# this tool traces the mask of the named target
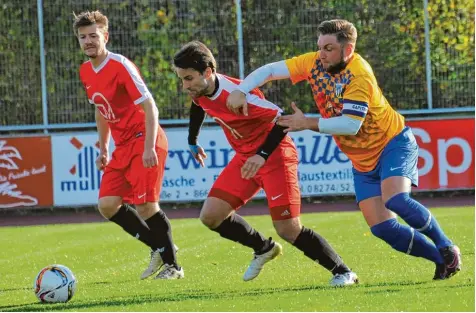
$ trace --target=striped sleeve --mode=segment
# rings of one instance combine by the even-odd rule
[[[137,67],[129,59],[125,59],[123,63],[123,71],[121,71],[122,76],[122,80],[129,95],[134,102],[134,104],[139,104],[149,98],[153,98],[147,87]]]
[[[363,76],[358,77],[354,77],[346,89],[343,96],[343,107],[342,114],[361,121],[365,119],[369,109],[370,98],[371,92],[371,82]]]
[[[251,93],[246,96],[248,104],[258,107],[258,108],[271,110],[278,111],[280,114],[283,110],[275,104],[265,99],[260,97],[257,95]]]
[[[275,104],[265,99],[263,94],[257,87],[249,92],[246,96],[247,102],[248,104],[249,116],[253,118],[261,118],[268,119],[268,117],[276,118],[278,116],[282,113],[282,109]],[[220,88],[223,88],[228,94],[237,88],[237,84],[233,82],[225,78],[226,79],[220,79]]]

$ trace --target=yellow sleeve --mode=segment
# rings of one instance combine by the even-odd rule
[[[293,84],[308,78],[309,75],[316,61],[319,57],[319,52],[308,52],[310,53],[303,54],[299,56],[291,58],[292,59],[286,59],[285,62],[288,68],[290,74],[290,78]]]
[[[342,114],[350,117],[355,119],[363,121],[369,109],[369,104],[371,103],[372,87],[372,81],[368,77],[364,76],[358,76],[352,78],[349,84],[346,88],[344,92],[343,99],[343,107]]]

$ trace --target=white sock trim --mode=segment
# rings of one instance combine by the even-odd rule
[[[429,215],[429,216],[427,221],[423,227],[419,228],[416,229],[416,230],[421,232],[426,230],[430,225],[431,224],[432,216],[430,212]]]
[[[413,228],[409,228],[411,229],[411,233],[412,235],[411,240],[409,244],[408,250],[407,250],[406,254],[410,254],[413,246],[414,236],[414,230]]]

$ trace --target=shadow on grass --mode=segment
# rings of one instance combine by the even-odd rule
[[[40,303],[10,306],[0,306],[0,311],[18,312],[31,311],[53,311],[76,310],[82,310],[93,311],[97,308],[116,306],[125,306],[149,303],[174,302],[179,302],[189,300],[207,300],[230,299],[236,299],[242,297],[253,297],[278,293],[289,291],[323,290],[327,289],[330,290],[334,289],[333,287],[316,285],[318,286],[308,286],[285,288],[261,288],[238,292],[229,292],[191,291],[184,293],[178,293],[167,295],[132,295],[129,297],[112,297],[106,300],[82,302],[73,299],[71,303],[59,304],[42,304]]]
[[[87,283],[84,285],[108,285],[113,283],[114,282],[106,281],[98,281],[100,282],[95,282]],[[123,282],[127,282],[129,281],[125,281]],[[117,283],[116,281],[115,283]]]
[[[23,291],[30,291],[31,289],[32,293],[34,288],[32,284],[32,287],[24,287],[12,288],[0,289],[0,293],[4,292]],[[85,284],[86,285],[103,285],[112,284],[113,282],[106,281],[102,281],[98,282],[93,282]],[[133,282],[131,281],[133,280],[130,280],[126,281],[122,281],[121,283]],[[114,282],[114,283],[118,283],[116,282]]]
[[[135,305],[149,303],[174,302],[178,302],[190,300],[217,300],[232,299],[237,302],[241,297],[243,302],[248,297],[253,297],[266,295],[279,294],[285,292],[308,291],[326,291],[330,292],[353,291],[359,290],[369,294],[384,293],[393,293],[402,291],[404,287],[413,286],[419,286],[413,289],[435,289],[441,287],[436,283],[429,281],[415,282],[406,281],[402,282],[394,282],[371,284],[363,284],[343,289],[332,287],[325,285],[311,285],[291,287],[273,288],[259,288],[243,291],[231,292],[233,291],[216,292],[191,290],[185,293],[178,293],[167,295],[132,295],[129,297],[112,297],[106,300],[82,302],[79,298],[76,302],[74,298],[71,303],[61,304],[50,304],[30,303],[22,305],[6,306],[0,306],[0,311],[18,312],[31,311],[49,311],[80,310],[94,311],[97,308],[117,306],[121,306],[125,308],[130,305]],[[445,286],[445,288],[457,288],[474,286],[474,283],[452,286]],[[389,289],[365,290],[376,287],[398,287],[395,289]]]
[[[33,284],[32,287],[22,287],[14,288],[0,289],[0,293],[3,292],[21,291],[26,290],[32,290],[33,292]]]
[[[381,289],[364,291],[365,294],[392,293],[397,293],[395,292],[406,291],[402,288],[398,288],[396,289]],[[418,285],[426,283],[424,282],[414,282],[416,283],[402,284],[401,283],[395,284],[376,284],[372,286],[381,286],[379,287],[395,285],[396,286],[401,286]],[[441,287],[437,284],[440,282],[435,282],[430,285],[430,281],[428,286],[424,286],[416,288],[420,290],[437,289]],[[474,283],[469,283],[467,284],[463,284],[450,286],[446,286],[443,288],[449,288],[453,289],[455,288],[474,287]],[[361,287],[370,287],[373,285],[364,285]]]

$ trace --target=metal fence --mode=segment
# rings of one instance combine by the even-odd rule
[[[190,99],[180,91],[180,84],[172,70],[170,62],[174,53],[183,44],[196,38],[211,47],[217,59],[219,72],[238,77],[264,64],[315,50],[317,25],[325,19],[346,18],[355,24],[359,33],[357,52],[364,56],[373,67],[382,89],[393,106],[406,112],[474,112],[475,91],[474,86],[474,2],[466,0],[448,1],[397,0],[392,3],[381,0],[331,0],[327,1],[295,0],[243,1],[199,0],[75,0],[39,0],[26,4],[21,0],[3,0],[0,12],[0,106],[1,110],[0,131],[39,129],[63,129],[92,126],[94,121],[93,107],[88,103],[78,77],[78,67],[85,59],[72,32],[73,12],[99,9],[110,18],[110,50],[125,55],[138,65],[159,107],[162,123],[186,123]],[[270,100],[280,105],[286,105],[295,100],[304,104],[313,102],[310,89],[305,83],[292,86],[287,80],[264,85],[263,90]]]

